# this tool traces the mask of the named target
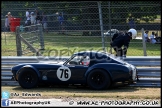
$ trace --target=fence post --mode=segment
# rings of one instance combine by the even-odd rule
[[[146,49],[146,44],[144,34],[144,30],[143,27],[141,31],[142,33],[142,37],[143,49],[144,56],[147,56]]]
[[[111,39],[110,40],[110,44],[112,42],[111,29],[111,14],[110,5],[110,1],[108,2],[109,12],[109,25],[110,35]],[[110,49],[109,51],[112,55],[112,47],[110,45]]]
[[[101,33],[102,39],[102,46],[104,53],[105,51],[105,44],[103,32],[103,28],[102,15],[101,2],[100,1],[96,3],[98,3],[99,14],[100,24]]]
[[[38,33],[39,31],[38,35],[39,33],[39,38],[40,42],[41,50],[44,50],[44,42],[43,29],[41,24],[38,24],[38,31],[39,29]]]
[[[21,44],[20,31],[20,27],[18,25],[16,28],[16,44],[17,52],[17,56],[22,56],[22,49]]]

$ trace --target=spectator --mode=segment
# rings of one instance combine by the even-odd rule
[[[25,17],[26,16],[25,26],[29,26],[31,25],[31,20],[29,10],[28,8],[26,11]],[[31,28],[27,27],[25,29],[25,31],[29,31],[30,29]]]
[[[8,16],[9,26],[9,30],[11,27],[11,19],[13,16],[12,17],[11,12],[8,12]]]
[[[64,34],[64,30],[63,32],[64,28],[64,19],[62,15],[62,13],[60,13],[58,17],[59,25],[59,31],[60,29],[59,33],[61,33],[62,30],[62,34]]]
[[[150,42],[153,44],[157,43],[156,42],[155,37],[154,39],[155,35],[155,32],[152,32],[151,36],[150,34]]]
[[[35,10],[36,14],[36,24],[37,24],[41,23],[41,19],[42,21],[41,16],[38,10],[37,9]]]
[[[9,30],[9,25],[10,27],[9,22],[8,15],[6,15],[5,18],[5,31],[8,32]]]
[[[155,37],[156,43],[161,43],[161,37],[157,35],[159,34],[155,33]]]
[[[135,29],[135,27],[136,29],[134,20],[131,16],[129,19],[129,26],[131,30],[131,28]]]
[[[47,24],[47,17],[45,12],[43,12],[42,15],[42,20],[43,30],[47,33],[48,33]]]
[[[29,10],[28,8],[26,11],[26,19],[25,24],[26,26],[30,26],[31,24],[31,20]]]
[[[36,15],[35,17],[34,12],[31,12],[31,25],[35,25],[36,21]]]
[[[148,36],[149,31],[145,31],[144,35],[145,41],[146,42],[150,42],[150,40]]]
[[[35,25],[36,23],[36,15],[34,15],[34,12],[31,12],[31,25]],[[36,29],[35,26],[31,26],[31,30],[35,30]]]

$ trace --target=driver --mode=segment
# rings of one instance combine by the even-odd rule
[[[90,60],[86,57],[82,60],[81,64],[84,65],[88,66],[90,62]]]

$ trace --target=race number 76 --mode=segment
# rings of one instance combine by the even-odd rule
[[[67,78],[68,78],[68,69],[61,69],[60,68],[61,72],[60,78],[64,78],[62,77]]]
[[[66,80],[70,79],[71,75],[71,70],[67,67],[63,66],[57,69],[57,77],[62,81],[68,81]]]

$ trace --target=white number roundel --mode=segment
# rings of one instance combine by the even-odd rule
[[[69,80],[71,76],[71,72],[69,68],[64,66],[63,66],[59,68],[58,68],[57,72],[57,76],[61,81],[65,81]]]

